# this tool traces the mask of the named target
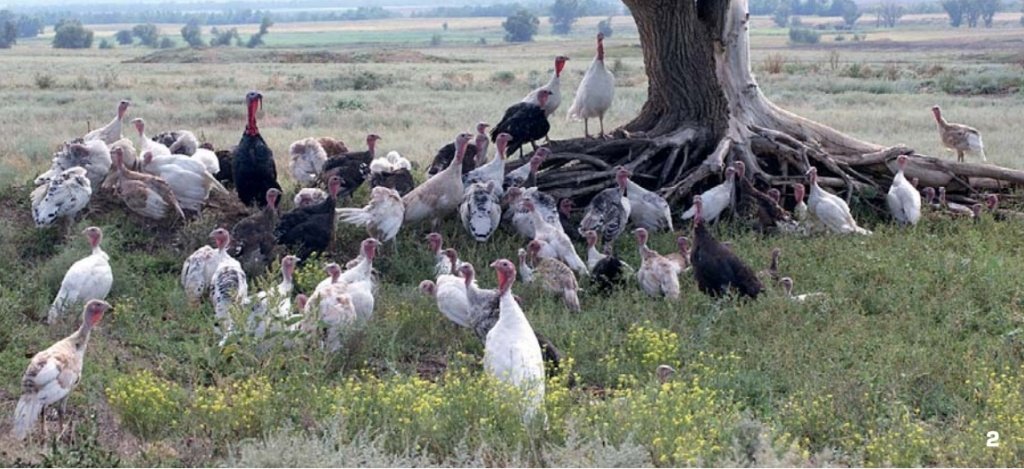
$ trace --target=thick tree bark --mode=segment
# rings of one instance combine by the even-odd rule
[[[723,166],[727,161],[743,160],[755,181],[782,189],[804,180],[803,174],[812,166],[819,168],[821,185],[843,190],[848,200],[857,192],[880,203],[895,171],[895,158],[902,154],[912,155],[906,176],[920,178],[922,186],[947,186],[947,192],[971,193],[977,190],[997,190],[1024,185],[1024,172],[985,164],[958,163],[916,154],[913,149],[901,146],[886,147],[854,138],[832,128],[785,111],[766,99],[750,68],[747,0],[622,0],[631,10],[638,28],[648,79],[648,99],[635,119],[613,133],[617,138],[610,141],[579,139],[550,142],[551,157],[538,176],[539,187],[556,197],[572,197],[583,203],[595,193],[614,184],[615,167],[624,166],[633,171],[635,181],[650,189],[658,190],[676,208],[695,192],[717,183]]]

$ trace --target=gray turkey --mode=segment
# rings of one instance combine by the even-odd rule
[[[465,197],[459,209],[460,218],[467,231],[477,242],[486,242],[497,229],[501,219],[501,208],[498,196],[495,189],[493,180],[486,183],[478,182],[471,185],[465,190]]]
[[[615,240],[624,232],[630,216],[631,206],[629,199],[625,195],[627,175],[623,172],[617,172],[615,176],[617,186],[600,191],[591,201],[585,211],[584,216],[580,223],[579,231],[593,230],[600,234],[604,243],[614,245]]]

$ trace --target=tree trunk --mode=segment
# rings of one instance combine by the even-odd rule
[[[848,201],[856,190],[864,197],[881,204],[895,170],[895,157],[904,154],[911,156],[906,172],[908,178],[919,177],[922,186],[947,186],[947,192],[971,193],[977,189],[998,190],[1024,185],[1024,172],[985,164],[965,164],[919,155],[905,146],[886,147],[851,137],[832,128],[785,111],[766,99],[750,68],[747,0],[623,0],[632,12],[638,28],[648,79],[648,99],[635,119],[612,133],[616,138],[609,141],[582,139],[550,142],[551,156],[538,174],[538,187],[558,198],[569,197],[584,203],[599,191],[614,184],[615,167],[624,166],[632,171],[636,182],[663,195],[676,209],[695,192],[717,183],[724,163],[731,160],[743,160],[755,182],[779,188],[784,194],[793,183],[804,182],[804,174],[812,166],[819,167],[821,185],[844,189]]]

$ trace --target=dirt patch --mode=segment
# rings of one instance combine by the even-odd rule
[[[270,50],[242,51],[235,49],[206,48],[208,49],[185,49],[159,50],[146,55],[125,61],[125,63],[286,63],[400,63],[461,63],[466,61],[430,55],[411,50],[399,49],[380,50],[371,52],[333,52],[324,50],[312,51],[290,50]]]

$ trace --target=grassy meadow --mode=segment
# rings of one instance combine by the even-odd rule
[[[372,321],[346,335],[342,353],[330,355],[314,348],[264,350],[244,340],[221,350],[211,326],[212,305],[189,309],[177,280],[182,261],[221,223],[216,210],[173,231],[141,220],[110,204],[96,204],[72,230],[33,228],[28,193],[58,144],[108,122],[119,99],[130,98],[129,117],[145,117],[151,134],[186,127],[221,149],[236,144],[244,126],[244,92],[259,88],[265,95],[260,131],[275,151],[282,184],[290,197],[296,185],[287,177],[287,145],[301,137],[330,135],[359,150],[368,131],[382,135],[381,147],[427,164],[439,147],[480,120],[496,122],[506,107],[549,78],[555,54],[571,56],[563,81],[563,112],[593,55],[592,32],[599,18],[585,18],[570,37],[540,36],[531,44],[503,44],[499,18],[468,19],[425,19],[274,25],[263,49],[149,50],[134,47],[81,51],[53,50],[44,36],[0,53],[0,217],[0,256],[8,261],[0,272],[0,464],[180,466],[496,465],[597,466],[755,465],[760,466],[1008,466],[1024,460],[1024,271],[1024,225],[984,217],[978,223],[927,215],[916,228],[900,229],[861,206],[857,215],[876,235],[868,237],[763,238],[728,222],[715,227],[716,235],[760,271],[774,246],[782,248],[781,273],[795,278],[797,293],[825,291],[826,299],[796,304],[775,288],[756,301],[714,300],[700,294],[691,278],[684,278],[681,301],[650,300],[633,286],[603,298],[583,284],[582,314],[569,314],[558,300],[518,282],[514,287],[534,328],[549,337],[570,361],[547,385],[545,425],[523,427],[513,392],[483,376],[483,347],[471,332],[454,327],[415,286],[433,272],[420,227],[406,227],[399,236],[399,255],[386,248],[376,265],[383,279]],[[999,16],[995,29],[954,30],[932,15],[920,15],[893,30],[876,30],[863,18],[866,40],[824,33],[818,45],[792,45],[768,17],[752,19],[752,63],[768,96],[788,109],[870,141],[908,144],[924,154],[943,155],[929,107],[940,103],[949,119],[981,129],[990,161],[1022,169],[1024,97],[1024,31],[1013,16]],[[83,378],[69,400],[70,431],[52,444],[15,444],[7,434],[28,358],[77,328],[77,316],[48,327],[43,318],[68,266],[89,251],[78,231],[89,225],[102,226],[115,280],[109,300],[115,308],[92,335]],[[615,17],[606,50],[618,84],[606,128],[621,126],[637,113],[647,92],[636,28],[629,18]],[[501,231],[487,244],[475,244],[454,221],[441,232],[479,272],[481,286],[496,286],[489,262],[514,255],[522,241]],[[363,230],[341,226],[332,260],[353,258]],[[321,279],[320,262],[310,262],[297,273],[298,291],[309,291]],[[552,118],[552,139],[580,136],[582,125]],[[278,270],[250,281],[251,292],[278,283]],[[659,234],[651,242],[659,252],[671,252],[675,235]],[[619,242],[625,261],[640,265],[632,239]],[[653,374],[660,363],[680,371],[663,385]],[[98,41],[125,25],[96,27]],[[160,25],[166,35],[181,25]]]

